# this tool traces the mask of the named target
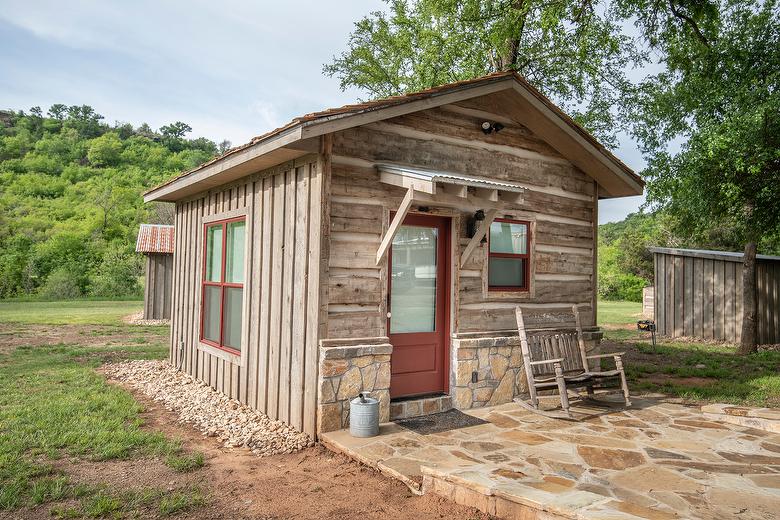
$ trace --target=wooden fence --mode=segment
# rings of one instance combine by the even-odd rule
[[[655,317],[659,334],[671,337],[691,337],[730,342],[740,342],[743,314],[742,268],[742,253],[664,248],[650,248],[654,254],[655,272]],[[780,343],[780,257],[757,255],[757,328],[759,344],[769,344]]]

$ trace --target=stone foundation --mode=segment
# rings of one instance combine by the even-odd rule
[[[452,338],[450,347],[451,363],[450,389],[454,408],[467,409],[511,402],[515,397],[527,393],[527,381],[523,366],[522,354],[519,337],[515,335],[467,334]],[[602,333],[598,331],[585,331],[584,335],[588,354],[597,353]],[[476,372],[476,382],[472,379]]]
[[[348,428],[350,403],[361,392],[366,392],[380,401],[380,422],[388,422],[390,417],[390,359],[393,347],[388,342],[372,344],[335,344],[331,342],[322,342],[320,350],[318,422],[318,432],[321,433]]]

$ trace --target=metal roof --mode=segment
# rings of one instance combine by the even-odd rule
[[[232,167],[227,158],[286,135],[294,130],[340,119],[399,106],[417,101],[430,99],[459,90],[465,90],[491,83],[512,80],[525,92],[553,113],[563,124],[593,147],[595,153],[601,155],[623,175],[637,186],[640,194],[644,185],[644,180],[569,116],[516,72],[498,72],[481,77],[438,86],[426,90],[334,108],[308,114],[294,119],[287,124],[271,131],[253,138],[248,143],[232,148],[224,153],[145,192],[145,200],[176,200],[176,197],[166,197],[159,192],[170,185],[204,171],[217,163],[223,163],[218,172]],[[289,135],[287,141],[294,142],[302,138]],[[362,124],[355,120],[354,127]]]
[[[174,251],[174,239],[175,237],[174,226],[170,225],[150,224],[141,224],[138,235],[136,245],[136,252],[145,253],[153,253],[172,254]]]
[[[684,249],[678,248],[654,247],[648,247],[649,251],[655,253],[703,258],[721,260],[736,262],[742,262],[744,253],[740,252],[735,252],[711,250]],[[763,255],[759,254],[755,256],[758,260],[775,261],[780,261],[780,256]]]
[[[518,184],[471,176],[448,172],[427,170],[403,166],[388,164],[382,164],[377,166],[379,170],[397,174],[434,183],[439,182],[492,189],[521,193],[527,188]]]

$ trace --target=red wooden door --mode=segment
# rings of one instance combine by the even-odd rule
[[[448,362],[449,314],[448,306],[449,294],[449,230],[450,222],[448,218],[423,215],[408,215],[394,238],[388,258],[389,266],[388,287],[388,332],[393,351],[391,362],[391,381],[390,394],[392,398],[446,392],[448,384],[447,372]]]

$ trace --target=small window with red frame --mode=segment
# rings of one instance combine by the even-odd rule
[[[241,339],[244,273],[245,231],[245,217],[204,224],[204,257],[201,316],[201,341],[207,344],[235,354],[241,354]]]
[[[488,289],[496,291],[529,291],[529,273],[530,227],[529,222],[509,219],[496,219],[491,224],[489,233],[488,254]]]

